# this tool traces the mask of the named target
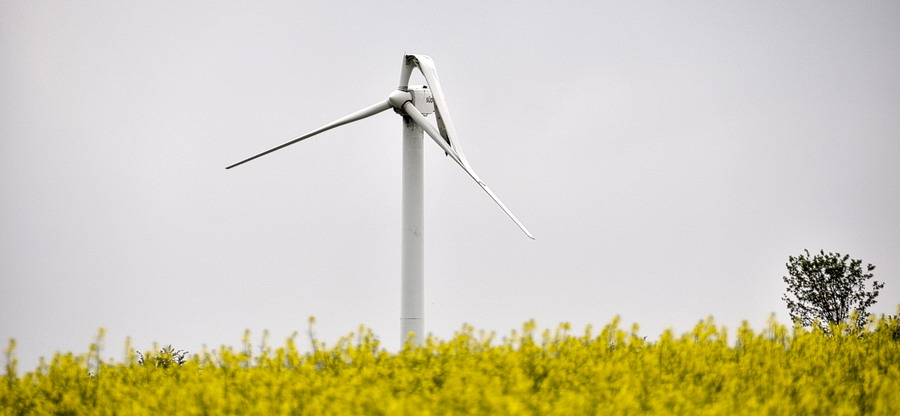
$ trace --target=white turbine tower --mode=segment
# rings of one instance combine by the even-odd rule
[[[404,55],[399,88],[389,95],[388,99],[350,114],[290,141],[227,167],[229,169],[336,127],[362,119],[390,109],[401,115],[403,120],[403,157],[401,270],[402,288],[401,323],[401,342],[407,341],[411,332],[415,344],[422,345],[424,341],[424,226],[423,131],[429,135],[446,154],[451,158],[486,192],[529,238],[534,239],[532,235],[471,168],[463,153],[450,116],[432,59],[425,55]],[[414,67],[419,68],[428,85],[411,88],[408,84]],[[425,115],[434,112],[437,117],[437,129],[425,119]]]

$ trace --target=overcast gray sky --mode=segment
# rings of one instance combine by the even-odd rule
[[[364,323],[392,350],[399,344],[400,117],[388,112],[329,132],[226,172],[224,167],[387,97],[397,84],[403,53],[428,54],[435,60],[463,147],[473,167],[538,238],[529,241],[465,173],[428,140],[426,147],[426,329],[445,339],[465,323],[503,335],[533,317],[543,328],[567,321],[580,331],[588,322],[601,327],[617,315],[652,339],[669,326],[682,333],[708,315],[734,329],[744,318],[760,329],[773,312],[783,323],[789,318],[781,298],[787,257],[807,249],[842,252],[876,265],[876,278],[887,283],[873,312],[894,313],[900,301],[900,3],[893,1],[613,2],[481,2],[451,2],[45,2],[3,1],[0,13],[0,339],[17,338],[24,371],[57,350],[85,351],[100,326],[108,328],[105,355],[120,359],[126,335],[143,351],[156,342],[187,350],[239,344],[244,329],[270,331],[276,344],[317,316],[319,337],[330,343]]]

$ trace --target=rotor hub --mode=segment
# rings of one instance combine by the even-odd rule
[[[406,114],[402,109],[405,102],[411,102],[423,115],[434,114],[434,98],[430,89],[426,86],[411,86],[405,91],[397,89],[391,93],[388,99],[388,101],[398,114]]]

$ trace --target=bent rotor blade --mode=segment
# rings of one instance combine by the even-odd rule
[[[442,137],[455,149],[461,164],[469,165],[462,151],[444,96],[433,60],[428,55],[410,55],[413,59],[413,61],[425,78],[434,100],[435,113],[437,121],[438,128]]]
[[[227,170],[275,151],[336,127],[366,118],[389,109],[393,108],[387,100],[370,106],[350,114],[323,126],[304,135],[278,146],[226,167]]]
[[[407,101],[403,106],[403,110],[449,155],[453,160],[457,162],[470,177],[475,180],[478,184],[494,201],[516,224],[530,239],[536,239],[494,193],[477,175],[468,163],[458,154],[457,150],[450,147],[435,127],[427,121],[425,117],[411,102]]]

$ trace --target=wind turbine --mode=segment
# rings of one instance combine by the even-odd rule
[[[352,113],[297,138],[226,167],[230,169],[333,128],[365,118],[390,109],[402,116],[403,122],[402,168],[403,174],[402,184],[401,269],[402,290],[401,311],[401,342],[407,341],[412,332],[414,344],[422,345],[424,341],[424,218],[423,131],[429,135],[441,149],[471,177],[515,223],[530,239],[535,238],[479,177],[468,163],[460,146],[438,78],[433,60],[427,55],[404,55],[399,86],[387,99]],[[409,87],[409,80],[414,68],[418,68],[427,82],[426,86]],[[434,112],[437,117],[437,129],[425,119],[425,115]]]

